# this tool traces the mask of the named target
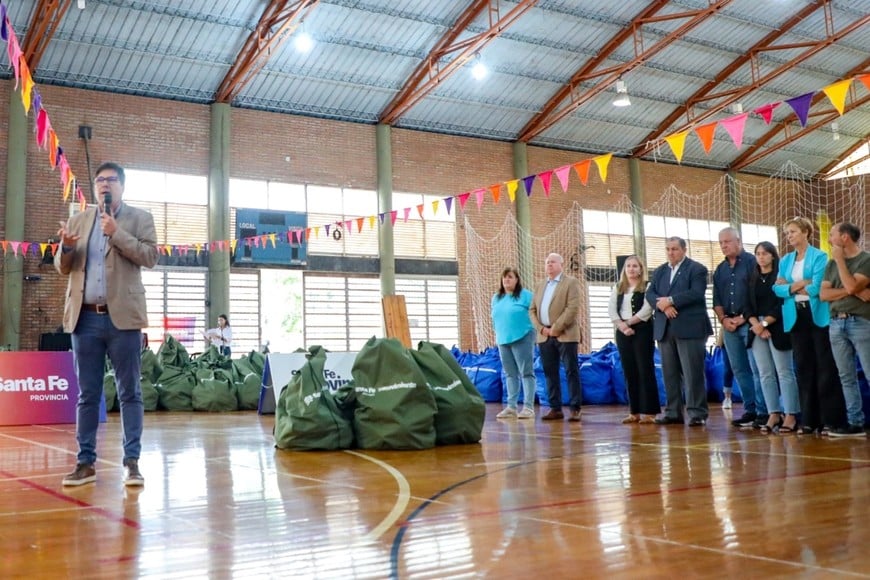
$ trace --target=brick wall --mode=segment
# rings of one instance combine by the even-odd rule
[[[77,139],[78,125],[93,126],[90,154],[93,169],[102,161],[114,160],[129,168],[207,175],[208,169],[210,106],[55,87],[40,87],[47,110],[74,171],[87,184],[87,169],[83,142]],[[376,189],[375,126],[237,109],[232,109],[230,174],[235,177],[371,189]],[[393,190],[449,196],[513,179],[512,144],[399,129],[392,129]],[[570,189],[564,194],[554,178],[551,197],[545,198],[538,182],[530,199],[533,235],[541,235],[560,223],[575,201],[590,209],[612,209],[615,197],[629,192],[628,161],[614,158],[610,164],[607,184],[602,183],[593,164],[588,187],[582,187],[572,174]],[[29,241],[43,241],[54,234],[69,210],[62,202],[58,172],[50,170],[46,152],[38,150],[33,140],[29,147],[25,233]],[[26,282],[22,310],[21,348],[35,350],[40,333],[53,330],[61,322],[65,281],[49,266],[40,266],[35,258],[26,259],[23,273],[43,276],[40,282]],[[649,204],[672,183],[686,193],[703,193],[721,178],[722,172],[642,162],[640,179]],[[583,160],[591,155],[530,146],[527,151],[530,174]],[[479,211],[472,197],[465,213],[475,229],[502,223],[506,213],[515,211],[503,191],[504,201],[494,205],[488,192],[486,202]],[[10,81],[0,82],[0,134],[5,135]],[[471,345],[470,312],[459,301],[462,347]],[[464,270],[464,234],[458,234],[461,281],[475,275]],[[5,137],[0,140],[0,166],[6,166]],[[0,200],[0,210],[5,210],[5,195]],[[460,296],[468,289],[460,281]],[[456,222],[462,228],[462,216]]]

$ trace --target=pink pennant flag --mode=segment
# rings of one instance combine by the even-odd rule
[[[353,220],[346,220],[344,223],[345,228],[344,228],[347,233],[348,234],[352,233],[352,228]]]
[[[21,242],[21,244],[22,256],[25,257],[30,247],[30,242],[29,242],[23,241],[25,242]]]
[[[17,90],[20,73],[19,66],[22,53],[15,31],[8,22],[8,16],[7,18],[8,40],[7,51],[10,63],[12,64],[14,71],[14,75],[16,80],[15,87]]]
[[[735,145],[738,150],[742,148],[742,143],[746,120],[747,120],[749,113],[744,113],[720,121],[720,123],[730,136]]]
[[[569,183],[569,175],[571,167],[570,165],[566,165],[556,169],[553,171],[557,177],[561,186],[563,193],[567,192],[568,187]]]
[[[410,207],[404,207],[403,210],[404,217],[403,221],[406,222],[408,221],[411,209]]]
[[[460,204],[460,208],[464,210],[467,202],[471,192],[467,192],[457,196],[459,200]]]
[[[20,245],[21,242],[17,241],[10,241],[9,243],[12,247],[14,256],[17,256],[18,249]]]
[[[483,188],[479,188],[474,191],[476,198],[476,202],[478,210],[481,208],[486,191],[487,190]]]
[[[553,170],[549,170],[539,174],[538,176],[540,179],[545,193],[545,197],[549,197],[550,193],[551,181],[552,176],[554,172]]]
[[[810,109],[815,92],[813,91],[785,101],[793,110],[799,120],[802,127],[805,127],[807,123],[809,110]]]
[[[390,213],[391,225],[394,227],[397,219],[397,210],[392,210]]]
[[[48,136],[48,130],[50,127],[50,123],[46,109],[40,109],[37,114],[36,119],[37,144],[40,149],[45,149]]]

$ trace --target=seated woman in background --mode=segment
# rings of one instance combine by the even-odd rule
[[[232,331],[226,314],[221,314],[217,319],[218,326],[214,328],[202,332],[203,336],[214,346],[217,347],[220,354],[228,357],[231,356]]]
[[[797,385],[793,365],[791,338],[783,329],[782,316],[782,300],[772,292],[779,268],[779,256],[773,243],[765,241],[758,244],[755,249],[757,266],[749,281],[750,286],[748,311],[744,315],[751,326],[747,344],[753,352],[769,416],[767,423],[762,426],[762,432],[794,433],[797,428],[797,414],[800,410]],[[780,405],[780,392],[783,398]]]
[[[491,314],[501,361],[507,380],[508,401],[506,406],[496,417],[501,419],[510,418],[530,419],[534,418],[535,380],[533,368],[534,329],[529,314],[529,309],[532,303],[532,292],[523,288],[518,271],[508,266],[502,273],[499,291],[493,295],[491,303]],[[519,388],[518,375],[522,379],[524,402],[523,411],[517,412]]]
[[[651,319],[654,311],[645,298],[647,279],[646,269],[636,254],[626,257],[619,280],[610,297],[608,310],[615,329],[615,337],[627,388],[630,408],[630,414],[621,422],[626,423],[654,423],[654,418],[661,410],[655,376],[653,326]]]

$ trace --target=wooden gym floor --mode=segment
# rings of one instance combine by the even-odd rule
[[[122,487],[120,417],[112,414],[99,436],[98,482],[78,488],[63,488],[60,481],[75,461],[74,426],[0,427],[0,578],[443,578],[450,577],[541,578],[835,578],[870,577],[870,446],[867,439],[830,440],[813,436],[769,435],[729,427],[730,412],[714,406],[706,428],[620,424],[624,407],[586,407],[582,424],[495,420],[500,405],[490,404],[482,444],[417,451],[286,452],[273,449],[273,416],[239,414],[147,413],[141,467],[147,483],[142,491]]]

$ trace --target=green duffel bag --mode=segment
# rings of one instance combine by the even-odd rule
[[[259,406],[259,401],[262,384],[261,376],[252,372],[245,376],[243,382],[236,381],[234,384],[239,405],[239,410],[257,410]]]
[[[354,429],[358,445],[365,449],[425,449],[434,447],[436,438],[434,419],[437,409],[433,394],[426,384],[425,376],[406,348],[396,339],[389,338],[379,339],[372,337],[359,352],[353,364],[352,373],[355,385],[356,401],[354,416]]]
[[[232,359],[220,353],[217,347],[211,345],[206,351],[196,356],[191,358],[190,362],[192,366],[201,369],[216,369],[220,368],[227,369],[232,369],[233,363]]]
[[[159,407],[171,411],[193,411],[192,400],[192,392],[196,381],[193,374],[183,369],[166,365],[157,383],[159,398]]]
[[[185,368],[190,365],[190,357],[185,347],[172,336],[167,334],[157,353],[158,363],[164,367],[171,366],[179,368]]]
[[[163,368],[157,355],[149,349],[144,349],[141,355],[141,368],[140,373],[143,380],[147,380],[153,383],[158,381],[163,371]]]
[[[349,420],[342,415],[328,386],[324,377],[326,354],[322,347],[314,346],[309,351],[308,360],[293,377],[281,393],[276,407],[275,430],[276,447],[283,449],[306,450],[325,450],[344,449],[352,447],[354,442],[353,429]]]
[[[437,351],[439,347],[449,355],[443,345],[421,341],[417,351],[409,351],[423,373],[435,399],[438,408],[435,418],[436,444],[441,445],[476,443],[480,441],[485,417],[485,403],[479,393],[459,366],[460,377]],[[461,380],[463,376],[471,387],[470,391]]]
[[[119,411],[119,402],[117,394],[117,388],[114,375],[114,372],[111,371],[104,374],[104,383],[103,388],[106,408],[107,412]]]
[[[156,411],[158,406],[159,395],[158,391],[154,385],[150,380],[143,378],[140,383],[144,410],[147,411]]]
[[[236,397],[235,390],[227,380],[218,378],[206,378],[198,381],[192,391],[192,406],[194,411],[219,412],[238,411],[238,401]]]

